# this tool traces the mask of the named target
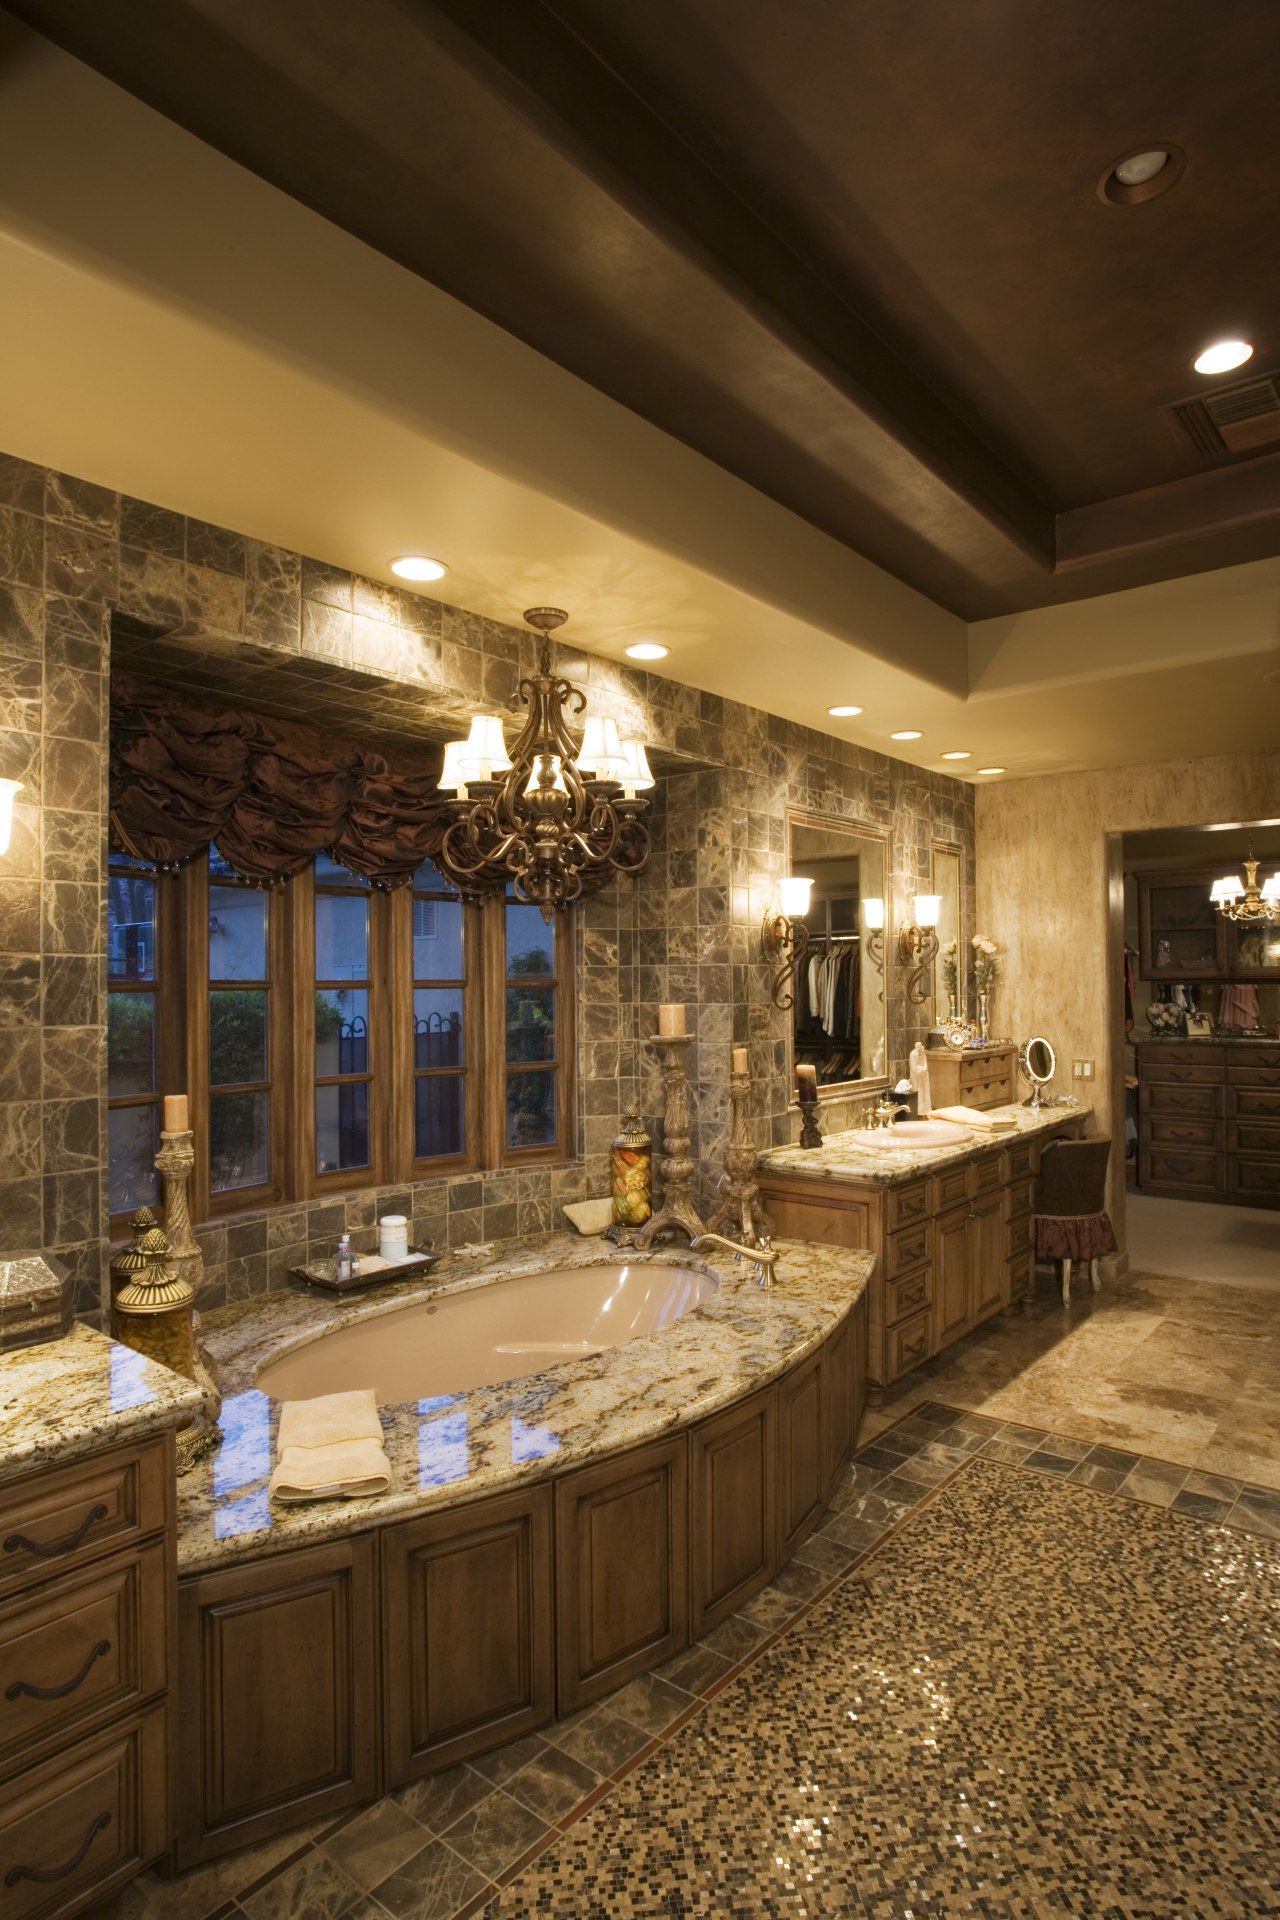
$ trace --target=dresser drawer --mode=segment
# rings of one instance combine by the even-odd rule
[[[1274,1060],[1268,1064],[1230,1064],[1227,1070],[1227,1084],[1235,1088],[1255,1088],[1280,1092],[1280,1061]]]
[[[1032,1245],[1034,1226],[1034,1216],[1029,1213],[1009,1221],[1007,1228],[1006,1252],[1009,1259],[1028,1254]]]
[[[1005,1074],[983,1076],[979,1079],[961,1084],[961,1103],[982,1109],[1011,1103],[1013,1099],[1013,1085],[1010,1077]]]
[[[1228,1115],[1237,1118],[1280,1120],[1280,1090],[1272,1091],[1263,1089],[1237,1086],[1230,1090],[1228,1098]]]
[[[1010,1221],[1032,1212],[1034,1184],[1032,1177],[1028,1176],[1011,1182],[1008,1188],[1008,1199],[1006,1216]]]
[[[931,1212],[930,1199],[930,1184],[927,1177],[911,1184],[889,1189],[886,1210],[888,1229],[893,1231],[905,1225],[927,1218]]]
[[[1280,1156],[1280,1116],[1273,1120],[1237,1119],[1230,1123],[1228,1141],[1230,1150],[1265,1156]]]
[[[138,1553],[115,1556],[53,1583],[42,1592],[13,1600],[0,1609],[0,1771],[20,1755],[27,1764],[36,1751],[98,1723],[108,1714],[137,1707],[168,1684],[167,1550],[164,1542],[157,1542]]]
[[[1223,1082],[1223,1070],[1221,1066],[1200,1062],[1185,1065],[1161,1055],[1149,1060],[1144,1053],[1140,1078],[1144,1081],[1187,1086],[1217,1086]]]
[[[1265,1199],[1280,1203],[1280,1157],[1255,1155],[1242,1153],[1228,1160],[1228,1186],[1230,1192],[1251,1200]]]
[[[1187,1087],[1143,1081],[1140,1086],[1140,1108],[1143,1113],[1191,1115],[1203,1117],[1215,1117],[1222,1111],[1223,1091],[1221,1086]]]
[[[968,1197],[969,1189],[969,1168],[966,1163],[946,1169],[933,1176],[933,1212],[938,1213],[945,1212]]]
[[[32,1476],[0,1490],[0,1598],[55,1575],[60,1576],[108,1551],[131,1545],[164,1527],[168,1513],[169,1487],[168,1442],[163,1438]]]
[[[1221,1144],[1222,1123],[1215,1119],[1153,1114],[1146,1121],[1149,1144],[1163,1146],[1196,1146],[1216,1150]]]
[[[1214,1193],[1220,1185],[1221,1158],[1215,1153],[1153,1146],[1148,1149],[1142,1168],[1142,1184],[1172,1188],[1191,1193]]]
[[[1144,1075],[1160,1063],[1181,1066],[1192,1065],[1220,1068],[1225,1062],[1226,1050],[1223,1046],[1196,1042],[1167,1042],[1153,1046],[1149,1044],[1141,1046],[1141,1066]]]
[[[1280,1066],[1280,1043],[1232,1046],[1227,1052],[1228,1066],[1235,1067]]]
[[[0,1873],[4,1920],[60,1920],[133,1878],[163,1853],[168,1845],[165,1709],[160,1707],[21,1774],[0,1790]]]
[[[913,1268],[928,1262],[932,1254],[932,1221],[926,1220],[887,1236],[885,1251],[885,1278],[889,1281],[895,1280]]]
[[[1035,1143],[1026,1142],[1006,1149],[1004,1153],[1006,1182],[1012,1181],[1032,1173],[1034,1166]]]
[[[887,1283],[884,1290],[884,1312],[885,1324],[890,1327],[932,1305],[932,1267],[926,1267],[917,1272]]]
[[[884,1337],[886,1366],[884,1384],[889,1384],[921,1364],[929,1357],[932,1345],[931,1313],[927,1310],[887,1330]]]
[[[1002,1184],[1002,1155],[998,1152],[992,1152],[980,1156],[971,1163],[972,1182],[970,1192],[975,1197],[998,1189]]]

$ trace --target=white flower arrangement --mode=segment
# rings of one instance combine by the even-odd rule
[[[974,951],[974,981],[979,992],[989,991],[999,974],[1001,957],[999,946],[986,934],[975,934],[971,940]]]

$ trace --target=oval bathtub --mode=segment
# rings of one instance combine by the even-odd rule
[[[280,1401],[372,1386],[380,1405],[427,1399],[517,1379],[565,1361],[579,1359],[671,1325],[715,1293],[719,1281],[713,1272],[648,1264],[549,1270],[480,1286],[370,1316],[328,1332],[264,1365],[255,1377],[258,1388]]]

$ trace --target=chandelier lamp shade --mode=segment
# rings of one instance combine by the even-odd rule
[[[1213,883],[1210,898],[1222,916],[1245,926],[1262,926],[1280,922],[1280,871],[1274,872],[1260,887],[1257,879],[1259,863],[1251,854],[1244,860],[1245,880],[1237,874],[1224,876]]]
[[[508,749],[498,715],[476,715],[466,739],[447,743],[439,786],[453,815],[445,832],[439,865],[465,896],[475,897],[512,887],[517,899],[540,907],[545,921],[580,897],[587,879],[597,882],[608,872],[637,874],[647,862],[651,840],[644,820],[654,782],[642,740],[621,738],[614,718],[587,716],[580,743],[570,731],[570,721],[585,711],[585,695],[553,672],[550,634],[569,617],[557,608],[531,608],[523,617],[541,636],[537,671],[520,681],[511,706],[528,710],[519,735]]]

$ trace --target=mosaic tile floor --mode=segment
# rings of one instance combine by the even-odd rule
[[[107,1911],[123,1920],[514,1920],[543,1915],[579,1920],[849,1916],[849,1920],[1063,1920],[1224,1920],[1280,1914],[1280,1773],[1273,1689],[1280,1495],[1271,1489],[929,1402],[866,1445],[846,1469],[831,1513],[776,1582],[694,1648],[599,1706],[502,1751],[406,1789],[356,1814],[166,1883],[146,1875]]]

